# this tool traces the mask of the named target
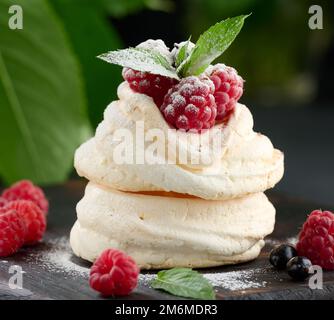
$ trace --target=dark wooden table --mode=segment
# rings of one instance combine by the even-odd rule
[[[76,217],[75,206],[82,196],[85,183],[81,181],[72,181],[63,186],[47,188],[46,192],[51,204],[48,231],[43,242],[34,248],[25,248],[15,255],[5,259],[0,259],[0,299],[101,299],[103,298],[89,288],[88,281],[89,264],[73,256],[68,244],[68,236]],[[277,221],[274,233],[267,239],[267,243],[259,258],[254,261],[234,266],[206,269],[199,271],[210,275],[216,285],[217,299],[334,299],[334,272],[324,272],[324,278],[323,289],[314,290],[310,289],[307,282],[293,282],[286,273],[273,270],[268,263],[268,251],[277,243],[294,240],[306,216],[312,210],[320,206],[300,200],[269,193],[269,197],[277,209]],[[178,299],[168,294],[150,288],[149,281],[154,276],[155,272],[143,272],[137,289],[127,299]],[[14,265],[20,266],[23,271],[23,289],[10,289],[8,283],[11,276],[8,269]]]

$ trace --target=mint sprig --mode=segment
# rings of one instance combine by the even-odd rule
[[[107,62],[140,71],[148,72],[172,78],[179,79],[179,78],[175,70],[170,64],[166,58],[158,52],[156,51],[140,48],[130,48],[122,50],[111,51],[98,56],[101,59]]]
[[[233,18],[229,18],[218,23],[211,27],[201,35],[192,51],[186,60],[182,64],[178,71],[181,76],[199,75],[218,57],[230,46],[240,31],[244,23],[244,20],[250,15],[241,15]]]
[[[189,268],[174,268],[169,270],[163,270],[158,272],[157,277],[150,285],[154,288],[163,290],[176,296],[199,299],[215,299],[215,295],[214,290],[212,286],[209,281],[205,278],[200,273]]]
[[[175,66],[171,64],[164,55],[161,54],[158,50],[141,48],[139,47],[107,52],[97,57],[104,61],[133,69],[139,71],[147,72],[176,79],[193,75],[199,75],[218,57],[230,46],[242,28],[244,21],[249,15],[241,15],[233,18],[229,18],[218,23],[211,27],[201,35],[193,49],[189,52],[190,39],[179,48],[175,57]]]
[[[177,69],[180,66],[182,62],[186,60],[188,51],[189,44],[191,39],[191,37],[189,37],[189,39],[185,42],[183,46],[180,47],[175,59],[175,65]]]

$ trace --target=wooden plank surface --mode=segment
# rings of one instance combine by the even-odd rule
[[[82,196],[85,184],[81,181],[71,181],[65,185],[56,187],[47,188],[46,192],[51,204],[48,231],[43,242],[34,248],[25,248],[15,255],[5,259],[0,259],[0,299],[103,299],[90,289],[88,283],[89,263],[77,258],[72,255],[68,242],[69,232],[76,218],[75,206]],[[266,245],[259,258],[254,261],[234,266],[205,269],[200,270],[216,285],[217,299],[334,299],[334,272],[324,272],[323,290],[311,290],[306,283],[293,282],[286,273],[273,270],[268,263],[268,251],[278,242],[294,241],[299,229],[309,212],[320,206],[300,200],[273,194],[268,195],[277,209],[277,220],[274,233],[267,240]],[[127,299],[178,299],[175,297],[150,288],[149,283],[156,273],[152,272],[142,272],[138,287]],[[9,288],[8,283],[10,277],[9,268],[14,265],[19,265],[23,271],[23,290]]]

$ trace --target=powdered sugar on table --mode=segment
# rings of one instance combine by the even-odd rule
[[[228,272],[206,273],[202,273],[204,277],[208,279],[213,286],[222,288],[233,291],[239,291],[248,289],[261,288],[266,286],[267,282],[265,281],[256,281],[256,275],[265,271],[260,268],[256,269],[252,269]],[[139,279],[140,283],[145,286],[150,286],[150,283],[157,275],[150,273],[143,274],[142,272]]]
[[[49,249],[38,252],[29,256],[29,261],[37,263],[43,268],[51,272],[62,273],[67,277],[83,277],[88,279],[90,270],[88,266],[83,266],[73,261],[75,258],[70,247],[68,237],[61,237],[61,238],[49,240],[46,244],[51,247]],[[259,267],[254,269],[242,270],[223,272],[206,272],[202,273],[212,284],[213,286],[222,288],[233,291],[237,291],[254,288],[261,288],[266,286],[266,281],[257,281],[255,277],[265,271]],[[149,287],[152,280],[156,277],[156,273],[150,272],[146,273],[141,273],[139,277],[139,285]]]
[[[256,281],[256,275],[262,273],[264,269],[258,268],[256,269],[243,270],[227,272],[211,273],[205,273],[204,276],[206,278],[213,284],[211,285],[233,291],[235,291],[265,287],[267,283],[266,281]]]
[[[73,255],[70,246],[68,237],[60,237],[62,238],[50,240],[46,243],[52,247],[48,250],[39,252],[35,255],[31,255],[28,259],[32,262],[34,261],[38,263],[44,268],[51,272],[60,273],[64,273],[69,276],[80,276],[88,278],[90,270],[89,267],[80,266],[76,263],[72,261]]]

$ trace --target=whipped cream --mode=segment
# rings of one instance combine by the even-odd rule
[[[77,205],[78,220],[72,230],[71,235],[71,245],[76,255],[93,262],[103,250],[110,247],[117,248],[126,252],[133,257],[139,266],[144,269],[159,268],[167,268],[176,266],[195,267],[206,267],[236,263],[253,259],[257,256],[264,244],[263,238],[273,230],[275,215],[275,209],[263,193],[255,193],[242,198],[220,201],[209,201],[184,195],[175,195],[162,193],[155,195],[124,192],[109,188],[90,182],[86,189],[84,198]]]
[[[274,186],[281,178],[283,174],[283,154],[275,148],[267,137],[253,131],[253,118],[247,107],[237,103],[235,111],[227,124],[219,124],[205,133],[208,137],[209,144],[219,138],[222,146],[221,153],[214,156],[205,154],[209,150],[202,146],[200,142],[193,144],[191,148],[184,146],[189,159],[199,154],[200,159],[212,158],[211,164],[201,163],[195,165],[189,162],[180,164],[177,160],[174,164],[167,163],[169,155],[166,151],[164,164],[119,164],[114,161],[114,152],[119,144],[113,139],[113,135],[119,127],[130,130],[135,137],[136,122],[143,121],[145,125],[144,132],[153,128],[159,128],[168,136],[169,127],[152,99],[145,95],[136,93],[131,90],[125,81],[118,88],[119,100],[111,103],[104,112],[104,119],[97,129],[96,135],[80,147],[75,154],[75,166],[79,174],[96,183],[119,190],[136,192],[141,191],[157,191],[174,192],[191,195],[208,200],[222,200],[245,196],[251,193],[262,192]],[[175,135],[182,136],[188,136],[195,133],[175,131]],[[144,152],[138,148],[133,152]],[[176,158],[178,160],[179,154],[175,154]],[[181,136],[181,144],[180,148],[183,149]]]

